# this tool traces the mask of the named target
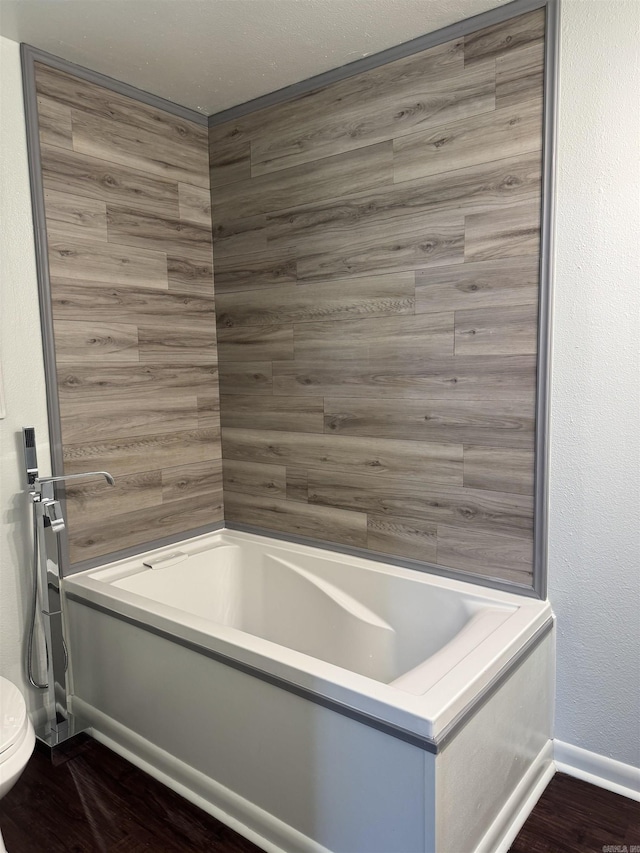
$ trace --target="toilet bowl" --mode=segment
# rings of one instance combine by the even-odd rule
[[[25,702],[21,693],[13,683],[0,676],[0,800],[11,789],[22,773],[33,751],[35,744],[35,733],[31,722],[28,716]]]

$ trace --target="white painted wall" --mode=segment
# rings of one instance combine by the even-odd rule
[[[638,100],[640,89],[640,4],[635,0],[562,0],[554,346],[551,410],[550,555],[549,596],[558,621],[556,738],[628,764],[640,766],[640,494],[640,126]]]
[[[638,146],[640,138],[636,97],[640,87],[638,71],[638,18],[640,6],[635,0],[564,0],[562,17],[557,254],[552,401],[550,563],[550,597],[558,618],[558,676],[556,736],[564,741],[629,764],[640,764],[638,610],[640,603],[640,565],[638,471],[640,456],[638,329],[640,278],[637,243],[640,232]],[[22,486],[14,433],[27,423],[35,424],[41,443],[46,435],[46,413],[24,131],[18,49],[15,43],[0,38],[1,80],[1,223],[2,361],[4,366],[7,419],[0,422],[1,455],[0,624],[0,673],[22,684],[22,647],[28,591],[28,509],[19,494]],[[38,447],[41,462],[47,459],[47,447]]]
[[[23,426],[34,425],[37,431],[39,461],[44,474],[50,471],[44,376],[37,289],[20,65],[18,44],[0,37],[0,358],[3,370],[6,417],[0,420],[0,674],[17,684],[27,697],[30,710],[35,716],[44,707],[40,693],[26,686],[23,663],[24,634],[31,588],[31,517],[22,474],[21,446],[16,442],[16,434]]]

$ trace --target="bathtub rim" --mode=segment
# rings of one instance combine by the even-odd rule
[[[471,583],[423,574],[417,576],[411,570],[354,557],[355,564],[364,563],[364,569],[408,578],[416,582],[449,589],[498,604],[506,603],[517,608],[501,626],[486,637],[423,695],[413,694],[243,632],[218,626],[210,621],[133,594],[90,576],[129,562],[129,558],[67,577],[63,582],[64,597],[68,602],[83,605],[131,624],[298,695],[432,752],[437,752],[554,626],[549,603],[509,593],[477,587]],[[326,558],[335,556],[320,549],[238,531],[221,530],[189,540],[197,545],[209,539],[220,542],[259,541],[288,550],[307,552],[311,550]]]
[[[432,754],[438,754],[475,713],[485,704],[520,665],[524,663],[553,629],[556,619],[551,615],[534,633],[505,667],[435,736],[429,736],[372,715],[337,699],[332,698],[251,665],[174,634],[113,610],[105,606],[85,599],[73,593],[66,593],[69,600],[178,644],[224,665],[277,687],[320,706],[333,711]]]

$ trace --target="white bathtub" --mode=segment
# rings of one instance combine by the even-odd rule
[[[548,603],[344,555],[234,531],[221,531],[169,548],[69,577],[63,581],[72,668],[73,710],[88,719],[94,733],[268,849],[397,853],[436,850],[446,853],[493,849],[512,832],[523,802],[550,771],[552,655],[552,617]],[[494,777],[488,794],[487,773]]]

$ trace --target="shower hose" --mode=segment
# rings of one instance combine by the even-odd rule
[[[37,508],[34,502],[32,508],[33,530],[33,560],[31,610],[26,655],[26,669],[29,683],[34,687],[41,690],[47,689],[50,684],[37,682],[33,672],[33,646],[37,611],[38,589],[38,569],[39,547],[37,516]],[[68,658],[66,644],[63,639],[66,672],[68,664]],[[49,662],[49,652],[45,639],[45,647],[47,670]]]

